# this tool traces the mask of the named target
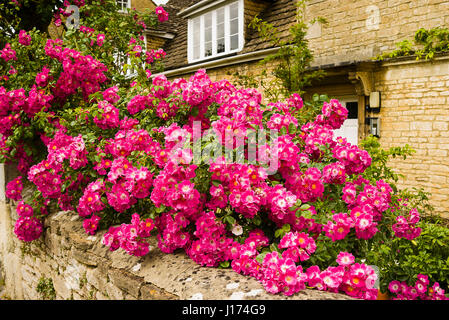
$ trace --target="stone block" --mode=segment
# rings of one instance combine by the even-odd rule
[[[123,300],[124,296],[123,291],[121,290],[112,283],[110,282],[108,282],[105,287],[106,292],[107,296],[110,300]]]
[[[72,247],[71,253],[72,257],[78,261],[79,262],[88,266],[97,266],[98,264],[99,258],[95,255],[89,251],[81,250],[78,249],[74,247]]]
[[[88,268],[86,272],[86,276],[88,283],[100,291],[104,291],[107,281],[107,274],[102,273],[98,268]]]
[[[141,293],[140,298],[143,300],[172,300],[179,299],[179,297],[166,291],[151,284],[145,284],[141,287],[140,292]]]
[[[114,285],[132,295],[137,298],[139,295],[140,289],[143,282],[143,278],[135,275],[125,270],[112,268],[108,272],[109,278]]]

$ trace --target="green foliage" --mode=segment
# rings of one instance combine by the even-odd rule
[[[21,29],[28,31],[35,29],[41,32],[46,33],[49,25],[57,8],[61,7],[63,3],[63,0],[45,0],[41,1],[31,0],[21,0],[19,5],[10,0],[0,2],[0,47],[4,47],[5,43],[15,36]]]
[[[265,41],[270,43],[274,47],[280,47],[275,53],[269,55],[259,63],[265,65],[274,62],[275,66],[272,75],[275,78],[271,79],[265,69],[258,75],[244,74],[235,73],[234,75],[237,79],[235,84],[247,87],[255,87],[262,88],[268,100],[273,102],[289,96],[294,93],[300,94],[304,93],[304,88],[311,85],[313,81],[323,78],[325,74],[323,70],[311,70],[311,64],[313,60],[313,54],[308,46],[308,42],[306,38],[308,27],[307,23],[304,19],[304,14],[306,3],[304,0],[297,2],[297,23],[290,28],[290,37],[284,39],[273,25],[255,16],[249,25],[249,27],[257,30],[261,38]],[[322,18],[317,18],[310,23],[316,22],[325,23],[326,21]]]
[[[37,285],[36,290],[41,296],[42,300],[55,300],[56,298],[56,293],[54,288],[52,279],[50,278],[41,277]]]
[[[394,58],[404,56],[409,56],[416,55],[417,60],[424,58],[426,60],[430,60],[434,58],[435,54],[449,52],[449,28],[436,27],[429,30],[421,28],[416,32],[413,41],[408,40],[404,40],[396,44],[397,49],[391,52],[386,52],[381,54],[374,58],[376,60],[383,60],[389,58]]]
[[[128,43],[133,37],[136,41],[135,45],[139,45],[144,49],[144,41],[138,38],[145,29],[137,22],[142,22],[148,27],[155,27],[158,22],[156,15],[148,10],[126,14],[120,13],[115,0],[105,0],[100,3],[99,1],[86,1],[86,5],[80,8],[80,25],[88,26],[96,31],[91,35],[78,29],[66,29],[62,23],[63,30],[62,34],[63,46],[79,51],[85,56],[89,55],[103,63],[108,70],[105,74],[110,81],[119,87],[119,95],[123,97],[138,93],[141,88],[137,85],[130,90],[130,82],[135,81],[142,83],[149,82],[144,68],[150,68],[151,72],[162,69],[160,64],[150,67],[144,63],[142,56],[136,55]],[[43,133],[51,138],[56,130],[49,120],[60,118],[70,122],[68,126],[72,133],[76,134],[82,133],[91,138],[102,131],[97,128],[85,126],[84,118],[90,111],[91,115],[97,109],[96,105],[89,105],[81,94],[73,94],[66,101],[59,103],[52,103],[51,107],[36,114],[35,119],[26,119],[26,115],[21,115],[22,122],[29,122],[30,126],[17,125],[12,128],[13,132],[8,137],[5,145],[12,150],[8,155],[0,154],[0,162],[11,160],[17,152],[17,145],[23,145],[25,152],[37,162],[43,160],[46,156],[46,149],[38,133]],[[60,62],[48,56],[45,51],[45,46],[50,36],[46,33],[34,27],[26,32],[31,38],[31,44],[27,46],[20,45],[16,34],[6,37],[17,55],[17,60],[8,62],[0,58],[0,74],[4,75],[8,74],[9,80],[4,81],[0,78],[0,85],[7,90],[11,90],[19,88],[31,88],[35,83],[36,76],[45,65],[51,70],[49,84],[45,89],[45,94],[52,94],[50,88],[54,87],[63,68]],[[98,34],[105,34],[103,46],[93,45]],[[19,11],[11,11],[15,21],[21,21]],[[126,76],[126,69],[135,70],[133,76]],[[56,10],[54,3],[50,1],[40,4],[50,6]],[[17,72],[12,74],[7,73],[13,64]],[[129,57],[129,62],[121,61],[117,57]],[[0,9],[5,9],[7,4],[1,4]],[[94,95],[90,99],[99,98]],[[19,28],[19,23],[13,28]],[[121,100],[123,106],[125,100]]]
[[[402,147],[392,147],[387,150],[381,148],[378,138],[370,135],[361,142],[361,148],[365,149],[370,155],[372,159],[372,165],[366,169],[363,175],[364,178],[370,180],[370,182],[374,182],[380,179],[390,183],[397,183],[399,179],[400,175],[396,173],[387,165],[390,158],[402,157],[404,160],[415,152],[408,144]]]
[[[423,221],[420,225],[422,232],[420,236],[414,240],[410,241],[404,239],[393,237],[383,240],[370,251],[367,254],[367,261],[379,267],[381,274],[380,283],[382,292],[386,291],[389,283],[394,280],[405,281],[410,285],[414,285],[417,274],[423,274],[428,275],[431,283],[435,282],[439,282],[440,286],[447,288],[449,285],[449,229],[444,225],[433,223]]]
[[[403,175],[396,173],[389,164],[390,158],[401,158],[405,161],[408,156],[412,156],[416,151],[407,144],[404,146],[391,147],[386,150],[381,148],[378,138],[371,135],[361,141],[361,148],[365,149],[370,155],[372,159],[372,164],[367,168],[363,174],[363,177],[373,183],[381,179],[390,184],[398,199],[406,199],[412,208],[417,208],[420,213],[426,216],[429,216],[433,214],[434,210],[433,206],[429,204],[429,198],[430,194],[426,192],[421,188],[414,187],[411,189],[398,189],[396,185],[401,177],[403,178]]]

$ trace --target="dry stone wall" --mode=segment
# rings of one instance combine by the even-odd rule
[[[83,231],[81,219],[74,212],[57,212],[50,215],[45,219],[45,232],[40,239],[28,244],[19,241],[13,234],[13,225],[17,217],[14,207],[3,201],[0,204],[0,280],[4,285],[3,298],[18,299],[37,299],[116,300],[129,300],[210,299],[225,300],[229,299],[244,300],[274,299],[305,300],[327,299],[329,300],[350,299],[349,296],[307,289],[288,298],[282,295],[273,295],[266,293],[262,286],[254,279],[240,275],[229,269],[221,269],[202,267],[195,263],[183,253],[165,254],[153,247],[148,255],[141,258],[130,256],[120,250],[111,253],[101,242],[103,231],[94,236],[89,236]]]

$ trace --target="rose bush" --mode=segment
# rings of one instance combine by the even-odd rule
[[[40,237],[49,206],[54,205],[65,211],[74,211],[84,219],[83,226],[88,235],[107,228],[102,242],[112,250],[121,249],[134,256],[147,255],[153,238],[162,252],[169,253],[182,249],[193,260],[202,266],[229,268],[259,280],[268,292],[291,295],[307,287],[343,293],[363,299],[377,299],[377,289],[373,286],[378,276],[370,265],[370,254],[378,249],[382,238],[391,237],[410,242],[420,236],[419,213],[415,208],[397,207],[397,197],[391,185],[382,179],[367,179],[364,173],[371,165],[372,159],[368,152],[333,134],[347,118],[347,110],[336,100],[321,101],[319,112],[309,112],[315,105],[304,102],[297,93],[285,101],[264,104],[261,93],[254,89],[238,88],[226,80],[212,82],[204,70],[199,70],[188,79],[169,80],[163,75],[150,76],[164,52],[144,50],[142,34],[146,21],[152,25],[168,18],[162,7],[149,16],[117,14],[114,1],[103,1],[102,6],[75,1],[82,13],[79,30],[67,30],[61,39],[48,39],[38,31],[22,32],[1,50],[2,85],[0,89],[0,151],[3,162],[17,162],[21,176],[7,184],[7,196],[18,202],[18,219],[13,232],[23,241],[32,241]],[[420,275],[418,295],[404,294],[394,282],[389,289],[401,297],[424,297],[429,282]],[[434,283],[429,299],[445,299],[444,290]],[[24,184],[35,189],[32,198],[21,197]],[[59,25],[69,14],[62,8],[55,17]],[[126,64],[120,62],[120,55],[129,59]]]

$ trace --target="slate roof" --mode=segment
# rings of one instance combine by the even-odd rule
[[[176,15],[179,11],[192,5],[198,2],[198,0],[169,0],[164,8],[169,14],[169,21],[162,24],[157,29],[165,31],[175,34],[174,38],[166,42],[163,48],[167,54],[164,60],[165,70],[170,70],[175,69],[189,65],[187,59],[187,20]],[[296,11],[295,0],[272,0],[270,5],[258,16],[263,20],[274,25],[284,37],[288,35],[288,29],[295,20]],[[256,30],[248,28],[245,37],[246,38],[243,50],[233,55],[239,55],[270,48],[273,46],[269,43],[263,41]]]

